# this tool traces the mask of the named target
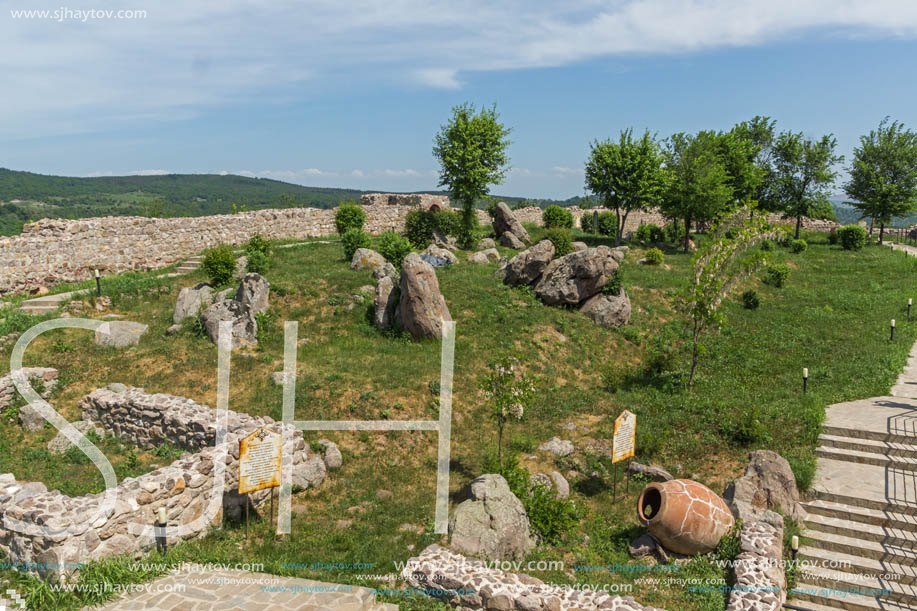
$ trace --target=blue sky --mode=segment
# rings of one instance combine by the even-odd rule
[[[675,131],[724,128],[760,113],[776,118],[778,127],[817,136],[832,131],[848,160],[859,135],[875,127],[885,114],[917,128],[917,3],[907,2],[664,0],[581,1],[560,3],[391,0],[257,3],[253,1],[126,3],[98,2],[80,9],[147,11],[146,18],[14,18],[11,11],[62,8],[0,0],[0,166],[46,173],[82,176],[177,172],[222,172],[274,178],[309,185],[404,191],[436,188],[437,179],[431,139],[454,105],[465,101],[496,106],[512,132],[512,170],[497,194],[563,198],[582,194],[582,167],[592,139],[615,137],[622,128],[649,129],[664,137]]]

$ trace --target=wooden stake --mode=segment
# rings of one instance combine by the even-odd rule
[[[245,537],[247,541],[249,532],[249,499],[247,493],[245,499]]]
[[[614,464],[613,486],[613,503],[616,503],[616,493],[617,471],[617,463]]]

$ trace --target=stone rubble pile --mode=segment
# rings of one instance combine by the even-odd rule
[[[52,368],[33,367],[21,369],[34,388],[37,381],[42,386],[36,389],[43,398],[47,398],[53,392],[57,385],[59,375],[57,370]],[[34,432],[42,429],[45,421],[31,406],[24,404],[19,409],[19,422],[26,430]],[[15,387],[11,373],[0,377],[0,413],[12,404],[18,392]]]
[[[230,299],[226,298],[211,304],[200,315],[200,320],[209,338],[214,344],[218,343],[220,321],[228,321],[232,322],[232,349],[257,346],[258,325],[256,315],[265,313],[269,306],[269,298],[270,286],[266,279],[255,273],[247,273],[242,278],[234,297]],[[217,295],[221,296],[227,295],[225,291]]]

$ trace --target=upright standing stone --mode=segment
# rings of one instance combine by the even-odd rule
[[[442,321],[452,319],[445,301],[440,291],[436,274],[434,268],[423,260],[417,253],[411,253],[403,260],[400,284],[400,299],[398,309],[398,315],[402,328],[416,338],[425,338],[440,339],[442,332]]]

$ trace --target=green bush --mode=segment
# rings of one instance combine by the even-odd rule
[[[355,229],[362,230],[367,215],[361,206],[353,202],[343,202],[335,212],[335,223],[338,234],[342,236],[350,229]]]
[[[763,415],[761,409],[756,405],[750,405],[741,410],[738,414],[733,415],[730,424],[732,430],[726,431],[735,443],[741,446],[747,446],[764,441],[767,437],[767,429],[763,421]]]
[[[839,241],[838,233],[838,229],[832,229],[827,235],[829,245],[837,245]]]
[[[462,223],[461,216],[456,212],[448,210],[442,210],[432,213],[436,226],[440,233],[444,236],[458,237],[462,228]]]
[[[807,247],[807,242],[802,239],[791,240],[790,247],[792,253],[798,254],[806,251]]]
[[[602,289],[602,294],[618,296],[625,288],[626,276],[625,278],[624,268],[619,266],[617,270],[611,278],[605,284]]]
[[[599,213],[598,224],[600,234],[604,236],[616,236],[618,224],[616,213],[608,211]]]
[[[570,229],[573,227],[574,219],[572,213],[568,210],[557,205],[550,205],[544,209],[542,216],[542,220],[545,228],[565,228]]]
[[[767,239],[763,239],[760,245],[760,249],[766,252],[770,252],[775,250],[775,244],[773,240]]]
[[[685,228],[683,224],[678,222],[668,222],[662,229],[663,238],[665,242],[673,244],[683,243],[685,236]]]
[[[572,500],[555,497],[553,487],[531,482],[529,472],[518,464],[516,457],[506,457],[502,470],[495,464],[487,465],[487,472],[499,472],[506,480],[511,491],[521,501],[528,516],[531,527],[545,543],[556,545],[560,542],[562,535],[573,527],[580,517]],[[492,459],[486,462],[493,463],[497,462]]]
[[[203,258],[202,265],[203,270],[208,276],[212,285],[218,287],[228,284],[232,279],[235,271],[236,263],[235,255],[231,246],[225,244],[221,244],[206,251]]]
[[[345,257],[349,262],[353,257],[357,249],[362,248],[371,248],[371,242],[370,237],[364,233],[361,229],[353,228],[346,231],[342,236],[342,241]]]
[[[258,252],[268,256],[271,254],[271,248],[269,243],[260,233],[256,233],[250,237],[244,248],[246,255],[250,255],[253,253]]]
[[[260,251],[254,251],[246,255],[247,257],[246,272],[253,273],[264,275],[270,266],[271,260],[269,256]]]
[[[758,308],[760,304],[760,300],[758,294],[753,290],[746,290],[741,296],[742,303],[745,309],[753,310]]]
[[[788,277],[789,271],[789,267],[784,264],[775,264],[765,268],[764,273],[763,282],[768,285],[778,288],[783,287]]]
[[[594,215],[591,213],[583,213],[580,218],[580,229],[585,233],[591,234],[595,233],[594,221]]]
[[[858,225],[847,225],[837,230],[837,236],[839,242],[845,250],[860,250],[867,244],[867,231]]]
[[[571,232],[567,229],[555,227],[547,230],[544,235],[544,239],[550,240],[554,246],[555,250],[555,257],[560,257],[570,253],[573,251]]]
[[[646,263],[650,265],[662,265],[664,262],[664,255],[662,251],[658,248],[650,248],[645,254]]]
[[[429,212],[420,210],[413,210],[406,216],[404,235],[410,242],[414,248],[422,249],[428,246],[432,240],[434,230],[437,230],[436,221],[433,214]]]
[[[392,231],[386,231],[377,238],[376,249],[389,262],[395,267],[400,269],[404,259],[412,250],[411,242],[406,238]]]
[[[645,224],[640,226],[635,233],[635,239],[642,242],[660,242],[664,240],[663,230],[655,224],[649,223],[651,224]]]

